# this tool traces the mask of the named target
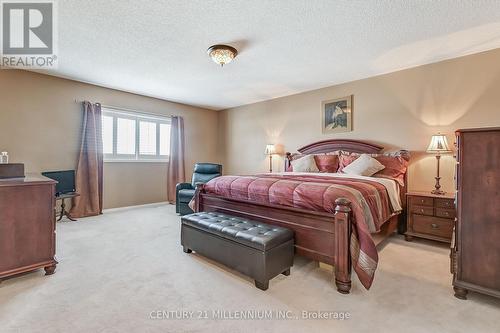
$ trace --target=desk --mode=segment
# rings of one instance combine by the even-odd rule
[[[56,200],[62,200],[61,205],[61,209],[58,220],[56,221],[61,221],[64,216],[66,216],[69,220],[73,221],[77,221],[71,217],[68,211],[66,211],[65,207],[66,207],[65,203],[65,199],[71,199],[80,196],[80,194],[75,192],[72,193],[67,193],[56,196]]]
[[[55,256],[55,215],[54,211],[55,199],[55,181],[39,175],[29,175],[24,178],[0,180],[0,281],[8,277],[40,268],[44,268],[47,276],[55,272],[57,262]]]

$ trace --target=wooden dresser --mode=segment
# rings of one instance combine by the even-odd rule
[[[10,276],[29,271],[44,268],[47,275],[54,274],[57,262],[55,258],[55,204],[54,199],[56,182],[42,176],[28,176],[24,178],[0,180],[0,281]]]
[[[410,241],[415,237],[424,238],[449,243],[451,243],[455,214],[454,194],[436,195],[427,192],[419,192],[415,191],[407,193],[407,206],[408,210],[407,219],[407,230],[405,234],[406,241]]]
[[[457,188],[457,218],[454,241],[451,254],[451,269],[453,274],[453,283],[456,298],[465,299],[469,290],[500,297],[500,128],[462,129],[456,132],[457,156],[456,182]]]

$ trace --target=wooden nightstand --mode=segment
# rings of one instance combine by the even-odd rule
[[[435,195],[428,192],[420,192],[414,191],[407,193],[407,207],[408,211],[407,218],[407,231],[405,234],[405,240],[410,241],[415,237],[424,238],[449,243],[451,242],[452,235],[455,217],[456,216],[454,199],[455,201],[454,193],[448,193],[444,195]]]

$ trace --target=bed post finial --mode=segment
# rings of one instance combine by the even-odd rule
[[[339,198],[335,200],[336,207],[335,208],[335,212],[351,212],[351,203],[348,199],[344,198]]]
[[[291,165],[292,157],[292,153],[288,152],[286,152],[285,157],[285,166],[284,171],[286,172],[290,166]]]
[[[194,206],[194,211],[196,212],[200,212],[201,204],[202,196],[201,198],[201,193],[205,192],[204,191],[203,188],[204,184],[202,183],[196,183],[195,186],[195,192],[194,201],[195,199]]]
[[[334,240],[335,256],[335,280],[337,289],[340,293],[347,294],[350,292],[351,286],[351,268],[350,241],[352,228],[351,224],[352,220],[351,207],[351,202],[344,198],[338,198],[335,202]]]

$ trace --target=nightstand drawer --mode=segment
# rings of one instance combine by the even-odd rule
[[[452,219],[456,218],[455,217],[455,210],[453,209],[440,208],[436,208],[436,211],[435,216],[440,217]]]
[[[446,199],[436,198],[435,201],[435,206],[438,207],[445,208],[454,209],[454,200],[452,199]]]
[[[413,232],[441,237],[448,239],[451,239],[453,227],[453,220],[449,219],[419,215],[412,215],[412,228]]]
[[[410,212],[413,213],[423,215],[433,216],[434,214],[434,209],[433,207],[425,206],[414,206],[412,205],[410,209]]]
[[[433,198],[429,197],[413,196],[411,197],[410,198],[410,203],[411,205],[424,206],[433,206]]]

